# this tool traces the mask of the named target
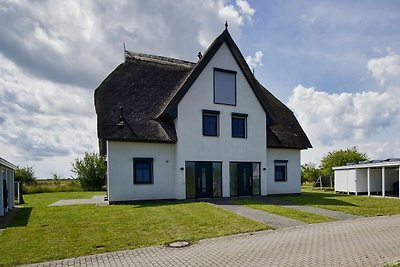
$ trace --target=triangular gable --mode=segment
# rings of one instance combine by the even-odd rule
[[[275,116],[270,106],[263,101],[263,93],[262,89],[252,73],[248,65],[236,44],[226,28],[215,40],[210,46],[191,72],[173,97],[168,103],[158,118],[167,117],[175,117],[177,105],[182,99],[192,85],[219,49],[223,43],[226,43],[232,55],[237,63],[250,86],[264,110],[267,118],[267,125],[272,125],[277,123]]]

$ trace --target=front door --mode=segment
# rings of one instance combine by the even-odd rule
[[[212,168],[212,163],[210,162],[197,162],[195,163],[196,183],[196,197],[199,198],[211,198],[213,195],[213,189],[212,191],[213,186],[212,177],[213,177]]]
[[[240,162],[242,163],[237,163],[238,187],[238,195],[241,196],[251,196],[252,194],[252,163],[246,162]]]

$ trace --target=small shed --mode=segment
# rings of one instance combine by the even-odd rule
[[[4,214],[8,212],[15,207],[14,190],[14,174],[17,166],[0,157],[0,216],[4,216]]]
[[[359,194],[367,194],[369,197],[372,193],[379,194],[384,197],[388,194],[399,195],[400,183],[400,158],[391,158],[384,160],[379,160],[365,161],[354,164],[349,164],[345,166],[334,167],[334,186],[335,192],[341,192]]]

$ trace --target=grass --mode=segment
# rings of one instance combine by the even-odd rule
[[[122,250],[163,244],[178,240],[196,241],[204,238],[269,229],[267,226],[223,210],[207,203],[199,202],[190,203],[182,202],[165,202],[136,205],[114,205],[108,206],[80,205],[53,207],[47,205],[61,199],[89,198],[95,195],[101,195],[105,192],[74,192],[68,193],[55,193],[31,194],[25,196],[26,204],[18,212],[12,223],[0,236],[0,266],[21,264],[53,260],[91,254]]]
[[[317,214],[306,212],[284,207],[278,205],[268,204],[264,202],[251,199],[245,199],[239,200],[234,201],[235,204],[244,205],[248,207],[268,212],[283,216],[304,222],[309,224],[314,223],[333,221],[334,219],[326,216],[322,216]]]
[[[44,179],[42,180],[36,180],[35,183],[29,184],[23,184],[23,190],[25,194],[39,193],[50,192],[65,192],[82,191],[82,189],[78,180],[74,179],[56,179],[58,180],[50,179]]]
[[[302,194],[299,196],[282,196],[276,197],[282,200],[288,201],[296,204],[312,206],[331,210],[344,212],[356,215],[369,217],[374,216],[379,216],[400,214],[400,199],[396,199],[375,197],[360,196],[341,194],[335,194],[331,191],[326,191],[312,190],[312,186],[302,186]]]

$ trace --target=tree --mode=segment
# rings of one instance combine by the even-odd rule
[[[317,166],[313,163],[308,163],[301,165],[301,179],[302,183],[305,182],[315,182],[320,175],[321,173],[320,169],[316,167]]]
[[[31,184],[36,182],[36,177],[32,166],[20,167],[18,165],[18,167],[15,171],[14,177],[15,181],[19,181],[26,184]]]
[[[96,153],[86,153],[83,159],[76,158],[74,163],[72,163],[73,168],[72,172],[76,174],[81,186],[85,190],[102,190],[104,185],[105,185],[105,181],[106,167],[104,163],[104,158]]]
[[[364,153],[358,151],[356,147],[351,147],[353,148],[348,148],[345,150],[337,150],[330,152],[321,159],[321,171],[322,175],[329,176],[333,173],[332,167],[345,165],[348,163],[358,163],[359,161],[363,161],[368,160],[368,156]]]

